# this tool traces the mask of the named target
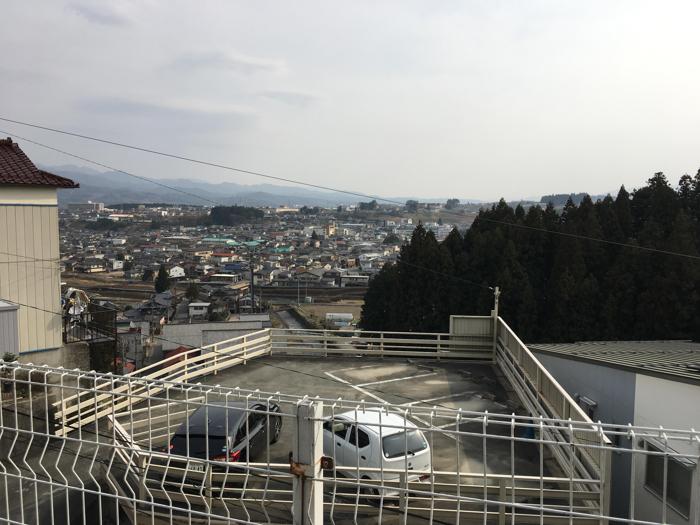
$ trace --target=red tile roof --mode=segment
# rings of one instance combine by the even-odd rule
[[[7,139],[0,139],[0,185],[4,184],[21,185],[33,185],[48,186],[60,188],[77,188],[80,186],[70,179],[58,176],[39,169],[33,163],[12,139],[8,137]]]

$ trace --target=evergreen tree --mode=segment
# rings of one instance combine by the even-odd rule
[[[501,314],[527,342],[559,342],[607,339],[666,339],[700,337],[697,313],[700,309],[700,265],[696,260],[659,251],[697,255],[700,248],[700,170],[695,177],[682,176],[676,191],[661,172],[631,194],[622,186],[614,199],[609,195],[595,203],[584,193],[576,202],[570,197],[559,214],[553,205],[511,208],[502,200],[488,209],[482,209],[464,235],[454,229],[441,244],[419,223],[409,242],[402,247],[397,265],[388,265],[370,282],[362,312],[362,327],[380,330],[425,331],[446,331],[450,314],[488,314],[493,304],[492,286],[501,286]],[[634,244],[658,251],[634,249]]]
[[[161,264],[154,285],[156,293],[160,293],[164,292],[169,289],[170,285],[170,280],[165,265]]]
[[[196,301],[198,299],[199,295],[199,288],[197,284],[198,283],[192,282],[188,285],[187,291],[186,289],[185,295],[188,299],[192,301]]]

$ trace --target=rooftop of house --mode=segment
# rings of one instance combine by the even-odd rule
[[[18,144],[13,142],[11,138],[9,137],[5,139],[0,139],[0,185],[21,185],[46,186],[60,188],[77,188],[80,186],[70,179],[55,175],[39,169],[34,164],[20,148]]]
[[[624,369],[633,372],[696,384],[700,384],[700,343],[680,340],[670,341],[602,341],[553,344],[534,344],[528,345],[532,351]]]

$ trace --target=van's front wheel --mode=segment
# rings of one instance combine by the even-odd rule
[[[360,491],[363,496],[364,502],[369,505],[375,506],[379,506],[380,504],[379,490],[372,487],[365,483],[371,479],[371,478],[365,476],[361,478],[362,487]]]

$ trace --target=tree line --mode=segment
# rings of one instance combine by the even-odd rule
[[[645,186],[629,193],[622,186],[615,198],[608,196],[595,202],[586,194],[577,205],[570,198],[560,211],[552,205],[513,208],[504,201],[480,212],[471,227],[463,234],[454,229],[442,243],[420,225],[414,231],[410,242],[403,246],[397,264],[387,264],[369,284],[360,324],[367,330],[448,331],[449,314],[488,314],[493,306],[493,286],[501,287],[500,314],[526,342],[565,342],[596,340],[700,339],[700,261],[697,257],[700,244],[700,170],[695,177],[684,175],[675,189],[661,172],[654,175]]]

